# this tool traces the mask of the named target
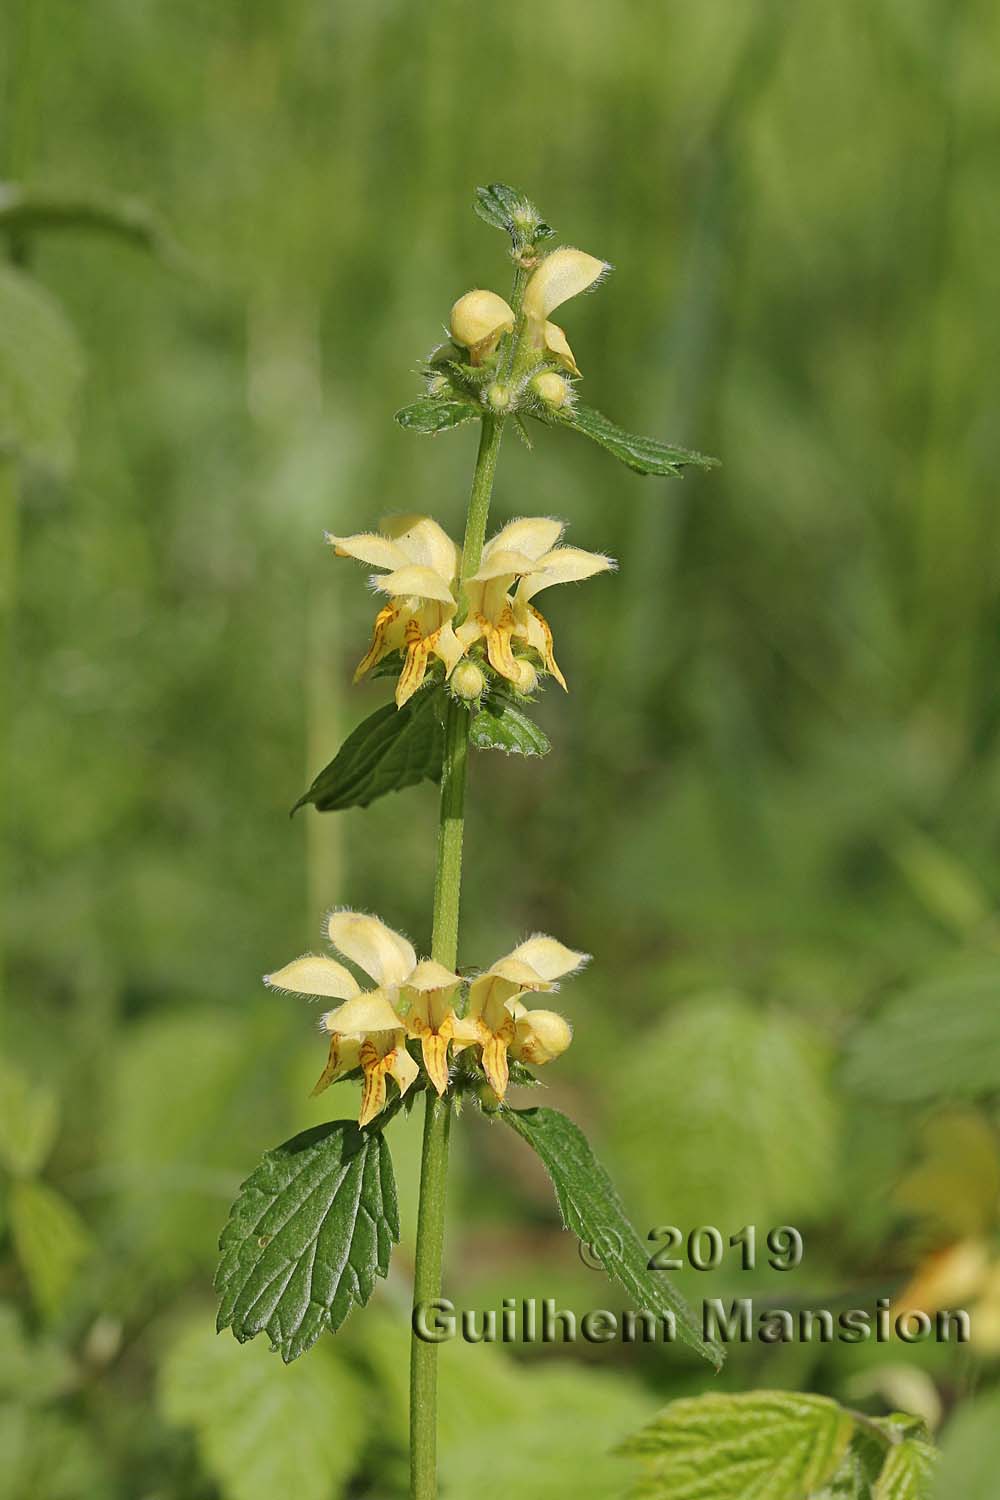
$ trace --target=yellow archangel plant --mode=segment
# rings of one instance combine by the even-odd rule
[[[514,275],[510,299],[480,288],[458,297],[451,311],[450,338],[425,361],[425,392],[396,416],[403,429],[429,435],[477,423],[479,440],[461,547],[432,517],[400,513],[373,530],[326,537],[337,554],[373,568],[372,587],[385,598],[355,678],[396,676],[394,702],[381,706],[355,729],[297,804],[328,812],[367,804],[390,791],[427,781],[440,783],[440,813],[429,951],[421,958],[408,939],[375,916],[340,907],[328,912],[323,935],[335,954],[305,954],[265,977],[269,988],[331,1003],[320,1018],[329,1053],[313,1093],[355,1079],[362,1086],[358,1119],[329,1119],[269,1152],[244,1184],[220,1240],[218,1324],[243,1341],[263,1331],[288,1362],[368,1300],[399,1236],[397,1199],[385,1126],[423,1100],[424,1126],[413,1295],[415,1312],[441,1295],[446,1175],[452,1122],[465,1100],[520,1136],[538,1153],[552,1179],[564,1224],[583,1239],[610,1247],[604,1267],[649,1309],[674,1319],[684,1337],[717,1366],[722,1360],[668,1280],[647,1274],[647,1257],[606,1174],[578,1128],[555,1109],[512,1107],[509,1090],[537,1084],[536,1070],[562,1056],[572,1039],[563,1015],[534,1003],[586,964],[588,955],[538,931],[484,969],[459,968],[459,920],[466,783],[471,759],[485,751],[537,757],[551,747],[528,710],[549,677],[566,686],[537,597],[555,584],[582,581],[614,568],[608,555],[563,543],[565,523],[544,515],[513,518],[485,540],[500,441],[510,424],[528,439],[530,423],[579,433],[637,473],[670,477],[714,460],[628,432],[578,399],[580,371],[565,334],[549,314],[604,280],[607,262],[575,248],[547,248],[553,232],[524,195],[500,183],[476,190],[478,215],[509,236]],[[419,1500],[436,1495],[436,1346],[419,1338],[416,1318],[411,1349],[411,1495]]]

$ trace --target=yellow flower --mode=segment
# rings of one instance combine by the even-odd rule
[[[528,337],[533,347],[550,352],[575,375],[580,374],[564,331],[549,320],[549,314],[564,302],[594,286],[609,269],[608,264],[580,250],[562,247],[550,253],[533,274],[526,287],[522,307],[527,320]]]
[[[582,549],[557,545],[566,524],[547,518],[521,518],[504,527],[484,547],[479,569],[464,585],[469,608],[466,621],[456,629],[453,624],[460,598],[459,550],[436,522],[427,517],[407,516],[382,523],[382,532],[327,538],[338,555],[353,557],[389,572],[372,577],[373,585],[392,599],[377,615],[370,648],[354,673],[357,681],[389,653],[402,649],[406,655],[394,698],[401,708],[424,682],[431,655],[443,660],[448,678],[472,645],[484,638],[488,658],[495,670],[526,692],[537,682],[531,663],[513,656],[512,643],[516,640],[535,652],[564,688],[566,683],[553,655],[551,629],[531,601],[539,591],[558,583],[581,580],[614,567],[612,559]]]
[[[453,998],[461,978],[429,958],[418,964],[406,982],[408,1002],[405,1019],[409,1035],[420,1040],[425,1070],[439,1095],[443,1095],[448,1085],[448,1069],[447,1054],[456,1020],[453,1004]]]
[[[535,934],[470,983],[468,1016],[453,1022],[453,1043],[456,1053],[473,1044],[481,1048],[482,1066],[496,1094],[503,1100],[507,1089],[510,1057],[538,1066],[550,1061],[566,1050],[573,1036],[569,1025],[562,1016],[548,1010],[528,1010],[520,999],[525,993],[554,990],[559,979],[580,969],[588,961],[589,955],[573,951],[546,934]]]
[[[382,522],[382,532],[341,537],[326,535],[338,556],[349,556],[388,572],[372,578],[373,587],[390,596],[390,603],[377,614],[370,648],[355,671],[356,682],[391,652],[402,649],[406,656],[395,693],[396,706],[402,707],[423,683],[432,654],[443,660],[448,675],[464,653],[451,623],[457,610],[458,548],[436,522],[428,517],[409,515]]]
[[[460,982],[459,976],[428,960],[419,963],[409,941],[375,917],[351,911],[334,911],[326,919],[326,933],[333,948],[368,974],[377,987],[365,992],[345,966],[326,956],[305,955],[264,979],[270,987],[302,995],[337,999],[344,1003],[323,1015],[320,1025],[331,1037],[328,1061],[313,1091],[316,1095],[345,1073],[360,1066],[364,1074],[359,1124],[365,1126],[386,1104],[387,1076],[392,1075],[403,1095],[418,1077],[419,1068],[405,1047],[406,1035],[421,1037],[426,1068],[439,1093],[447,1086],[447,1069],[440,1068],[450,1039],[451,997]],[[408,1014],[400,1013],[406,1002],[401,996],[413,996]]]
[[[564,302],[594,286],[610,268],[607,263],[577,249],[565,247],[553,251],[544,258],[527,283],[522,304],[528,347],[551,354],[574,375],[580,374],[564,331],[549,320],[549,314]],[[509,304],[498,293],[476,288],[459,299],[452,308],[450,326],[454,341],[469,349],[472,364],[480,364],[492,354],[503,333],[515,327],[515,315]]]
[[[496,671],[524,690],[530,690],[534,673],[525,671],[531,664],[517,661],[511,646],[515,638],[537,653],[565,690],[567,684],[554,658],[552,634],[547,622],[531,602],[536,593],[555,584],[581,580],[614,567],[612,559],[577,548],[557,546],[566,523],[546,518],[523,518],[509,523],[485,545],[479,569],[465,584],[469,607],[468,617],[455,633],[464,651],[480,639],[485,639],[488,659]]]
[[[492,353],[504,332],[513,328],[515,321],[513,311],[502,297],[490,290],[474,289],[457,300],[452,308],[450,318],[450,331],[455,342],[469,350],[471,364],[478,365]]]

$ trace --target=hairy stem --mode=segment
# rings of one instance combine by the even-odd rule
[[[452,970],[457,962],[469,722],[469,709],[449,696],[447,703],[431,951],[433,959]],[[414,1308],[440,1297],[451,1107],[451,1101],[427,1089],[414,1278]],[[410,1398],[411,1500],[433,1500],[437,1493],[436,1437],[437,1433],[437,1346],[420,1339],[411,1333]],[[462,567],[463,577],[469,577],[479,567],[503,425],[502,420],[486,415],[483,421],[467,516]]]

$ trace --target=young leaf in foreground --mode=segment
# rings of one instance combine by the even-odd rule
[[[829,1398],[806,1394],[760,1391],[747,1394],[704,1396],[673,1401],[652,1422],[624,1444],[620,1452],[641,1459],[644,1472],[632,1493],[637,1500],[740,1500],[752,1494],[767,1500],[817,1500],[842,1465],[855,1427],[852,1417]]]
[[[361,1130],[351,1121],[339,1120],[308,1129],[267,1154],[241,1188],[220,1239],[221,1257],[214,1284],[221,1297],[217,1329],[230,1328],[241,1343],[264,1331],[287,1364],[311,1346],[326,1327],[336,1333],[353,1306],[367,1303],[377,1278],[387,1275],[391,1246],[399,1240],[397,1197],[389,1150],[380,1129]]]
[[[419,694],[399,709],[392,703],[383,706],[361,723],[344,742],[335,759],[321,771],[292,809],[292,813],[309,803],[322,813],[357,806],[364,807],[378,797],[426,780],[440,780],[444,740],[433,688]]]
[[[918,1439],[909,1439],[891,1447],[872,1494],[872,1500],[929,1500],[937,1459],[936,1450],[928,1442]]]
[[[545,734],[511,698],[493,691],[473,716],[469,729],[470,743],[477,749],[493,749],[530,756],[543,756],[551,750],[551,743]]]
[[[439,398],[428,394],[395,412],[395,422],[405,429],[428,435],[433,435],[462,425],[482,415],[482,410],[471,402],[447,397]]]
[[[551,1177],[564,1224],[583,1242],[599,1246],[605,1272],[619,1282],[633,1300],[635,1310],[648,1310],[659,1316],[672,1316],[684,1340],[719,1369],[723,1362],[722,1349],[704,1339],[694,1312],[664,1274],[648,1271],[648,1250],[642,1246],[604,1169],[596,1159],[583,1133],[565,1116],[549,1107],[521,1110],[505,1109],[498,1115],[537,1152]]]

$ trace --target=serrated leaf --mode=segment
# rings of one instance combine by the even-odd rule
[[[632,1493],[643,1500],[747,1500],[751,1496],[766,1500],[813,1500],[836,1474],[847,1452],[854,1428],[852,1417],[829,1398],[807,1394],[759,1391],[747,1394],[708,1395],[674,1401],[620,1450],[642,1460],[645,1472]]]
[[[579,432],[600,446],[638,474],[677,477],[685,467],[711,468],[717,466],[718,460],[691,450],[665,444],[654,439],[629,433],[598,411],[581,403],[576,403],[544,418],[551,425],[565,425]]]
[[[368,1302],[377,1277],[387,1275],[391,1246],[399,1240],[398,1206],[389,1150],[380,1129],[361,1130],[353,1122],[340,1120],[309,1129],[268,1153],[242,1186],[220,1240],[221,1257],[214,1284],[221,1297],[217,1328],[230,1328],[241,1343],[264,1331],[287,1364],[308,1349],[326,1328],[335,1333],[354,1306]]]
[[[553,235],[552,227],[543,222],[536,207],[524,194],[504,183],[493,183],[486,186],[476,187],[474,208],[478,216],[493,227],[506,231],[510,236],[516,249],[531,246]]]
[[[493,749],[530,756],[543,756],[551,750],[551,743],[543,731],[506,695],[491,693],[478,711],[472,717],[469,730],[470,743],[477,749],[486,750]]]
[[[482,416],[482,411],[475,403],[444,397],[424,396],[397,411],[394,419],[403,428],[424,434],[431,435],[455,428]]]
[[[634,1310],[648,1310],[659,1316],[672,1315],[681,1338],[719,1369],[724,1361],[723,1350],[704,1339],[695,1314],[664,1273],[648,1271],[649,1249],[639,1241],[612,1183],[580,1129],[559,1112],[548,1107],[523,1110],[503,1109],[498,1115],[538,1153],[552,1180],[564,1225],[584,1243],[598,1245],[606,1274],[618,1281],[634,1301]]]
[[[60,1193],[41,1181],[28,1179],[13,1182],[10,1198],[10,1219],[14,1244],[37,1307],[44,1317],[50,1318],[60,1311],[80,1267],[91,1253],[93,1246],[89,1232],[73,1206]]]
[[[932,1481],[938,1454],[929,1443],[914,1439],[909,1439],[890,1448],[887,1458],[872,1492],[872,1500],[929,1500]]]
[[[0,1058],[0,1164],[14,1175],[30,1175],[40,1170],[49,1155],[55,1140],[59,1117],[58,1101],[54,1091],[46,1085],[32,1082],[9,1061]]]
[[[341,1495],[358,1462],[367,1434],[367,1392],[333,1347],[320,1347],[293,1368],[283,1368],[262,1345],[239,1349],[231,1340],[220,1340],[202,1318],[184,1330],[165,1356],[160,1376],[159,1405],[167,1423],[193,1428],[202,1465],[228,1500],[269,1500],[284,1495],[299,1500],[330,1500]]]
[[[77,394],[84,361],[76,336],[55,300],[34,280],[11,266],[0,267],[0,448],[9,447],[30,460],[62,473],[71,465],[74,447]]]
[[[391,703],[380,708],[353,731],[330,764],[322,770],[291,811],[311,803],[321,813],[357,806],[363,807],[382,795],[428,780],[440,780],[444,746],[443,731],[437,710],[438,689],[432,688],[422,690],[400,709]]]
[[[868,1430],[856,1427],[849,1446],[844,1458],[830,1482],[815,1493],[815,1500],[871,1500],[872,1487],[881,1469],[886,1451],[885,1443],[881,1441]]]
[[[994,1094],[1000,1074],[1000,965],[982,964],[930,980],[890,1000],[875,1020],[860,1028],[847,1048],[843,1077],[849,1090],[884,1102],[915,1103],[947,1096],[981,1097]]]

